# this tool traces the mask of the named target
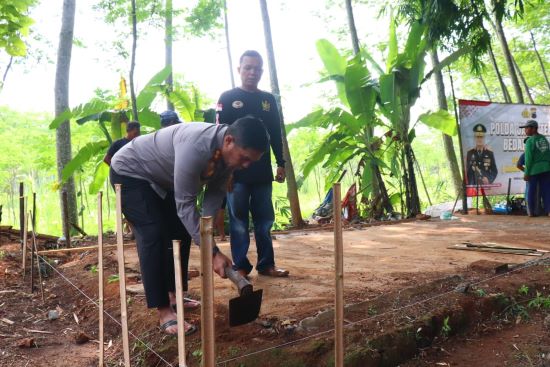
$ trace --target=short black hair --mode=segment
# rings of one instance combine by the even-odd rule
[[[126,132],[128,132],[132,130],[140,129],[141,126],[139,122],[135,121],[132,121],[128,123],[126,128]]]
[[[268,133],[262,120],[251,115],[246,116],[238,119],[229,126],[226,132],[226,135],[231,135],[235,140],[236,145],[245,149],[252,149],[264,153],[268,152],[270,138]]]
[[[244,57],[254,57],[260,59],[260,61],[263,67],[263,59],[259,52],[255,50],[247,50],[241,55],[239,60],[239,64],[242,64]]]

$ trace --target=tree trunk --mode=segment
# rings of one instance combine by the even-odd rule
[[[512,55],[512,59],[514,66],[514,67],[523,85],[525,91],[531,104],[535,104],[534,100],[530,92],[530,90],[525,78],[513,56]]]
[[[235,83],[233,65],[230,43],[229,30],[228,20],[227,13],[227,4],[226,0],[223,1],[224,13],[224,28],[225,32],[226,44],[227,53],[229,69],[230,73],[231,83],[232,88],[235,88]]]
[[[537,49],[536,42],[533,34],[530,30],[530,33],[533,45],[534,50],[538,60],[541,67],[542,72],[546,82],[548,88],[550,91],[550,82],[542,59]]]
[[[416,215],[421,213],[420,206],[420,202],[414,167],[414,156],[413,152],[412,147],[409,142],[405,142],[405,155],[407,167],[407,173],[406,171],[407,179],[406,186],[408,201],[408,217],[415,217]]]
[[[356,55],[360,53],[360,49],[358,37],[354,19],[353,11],[352,2],[351,0],[347,0],[345,1],[346,5],[346,8],[349,28],[353,47],[354,53]]]
[[[491,44],[489,44],[488,50],[490,59],[494,69],[501,88],[503,94],[504,100],[507,103],[512,103],[511,98],[505,83],[504,82],[496,61],[495,55],[494,55]]]
[[[13,62],[13,56],[10,56],[10,58],[3,75],[2,80],[0,83],[0,92],[2,91],[7,77],[8,73],[9,72]]]
[[[132,28],[132,43],[131,62],[129,75],[131,99],[133,120],[138,121],[138,111],[135,92],[134,83],[134,76],[135,62],[137,42],[137,28],[136,5],[136,0],[131,0],[132,14],[131,12]]]
[[[442,133],[443,143],[447,159],[451,172],[454,188],[457,195],[462,193],[462,180],[453,142],[452,137],[446,134]],[[438,103],[439,109],[448,110],[448,106],[447,102],[443,77],[441,70],[439,69],[433,74],[436,87]],[[439,60],[437,50],[434,45],[434,49],[430,50],[430,54],[433,66],[435,69],[439,64]]]
[[[285,169],[287,180],[287,194],[290,204],[292,224],[295,228],[303,225],[303,221],[300,208],[297,185],[291,158],[283,116],[281,99],[276,67],[274,51],[271,34],[270,21],[266,0],[260,0],[260,4],[264,29],[264,33],[269,64],[269,68],[272,92],[277,101],[281,119],[281,129],[283,145],[283,155],[286,162]]]
[[[492,98],[489,90],[483,78],[482,74],[480,74],[479,77],[479,79],[485,91],[488,101],[492,101]]]
[[[56,68],[55,85],[55,115],[58,116],[69,108],[69,79],[75,16],[75,0],[63,0],[63,6],[62,21],[59,42]],[[77,208],[74,181],[72,175],[61,188],[59,197],[60,203],[63,228],[63,233],[67,233],[70,229],[70,222],[76,223],[78,219],[77,214]],[[65,166],[72,158],[71,138],[70,125],[69,121],[64,121],[56,130],[57,167],[59,182],[62,178],[62,171]],[[68,204],[68,214],[65,210],[63,203],[63,192],[67,192]]]
[[[165,7],[166,14],[165,15],[165,67],[169,67],[172,68],[173,62],[172,52],[173,38],[173,4],[172,0],[166,0]],[[173,90],[173,72],[172,70],[166,80],[168,92],[168,96]],[[167,100],[167,110],[174,110],[174,106],[168,97]]]
[[[524,103],[524,100],[518,78],[513,65],[512,57],[505,35],[502,25],[501,21],[495,17],[493,25],[501,46],[506,63],[509,74],[511,81],[516,97],[518,103]]]

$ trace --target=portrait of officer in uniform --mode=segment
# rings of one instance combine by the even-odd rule
[[[468,150],[466,159],[467,169],[467,184],[475,186],[492,184],[498,173],[498,171],[493,153],[485,143],[485,135],[487,131],[486,127],[482,124],[477,124],[473,127],[475,142],[475,147],[469,150]]]

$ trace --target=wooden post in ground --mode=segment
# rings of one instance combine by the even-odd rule
[[[23,229],[22,246],[22,265],[23,277],[25,277],[26,273],[26,264],[27,252],[28,230],[28,216],[26,213],[26,198],[24,201],[25,214],[24,217],[24,223],[22,229]]]
[[[71,225],[69,219],[68,199],[67,192],[64,190],[62,194],[62,203],[63,207],[62,210],[64,221],[67,224],[63,227],[64,231],[64,235],[66,240],[66,246],[67,248],[71,247],[70,231],[70,227]]]
[[[116,221],[117,243],[117,252],[119,276],[121,310],[121,317],[122,333],[125,367],[130,367],[129,339],[128,332],[127,307],[126,298],[125,269],[122,222],[121,201],[121,184],[115,184],[116,200]]]
[[[23,245],[24,228],[24,224],[26,213],[25,201],[24,192],[24,183],[20,181],[19,186],[19,209],[20,217],[19,215],[20,223],[20,237],[21,245]]]
[[[32,215],[33,221],[32,225],[34,229],[35,227],[35,232],[37,232],[36,229],[36,194],[37,193],[33,192],[33,198]]]
[[[36,232],[34,225],[35,222],[33,214],[31,212],[31,223],[33,224],[32,229],[32,253],[37,255],[36,256],[36,262],[38,274],[39,284],[41,293],[41,297],[43,304],[45,301],[42,280],[38,251],[37,247]],[[31,268],[32,268],[34,260],[34,256],[32,257],[31,258]],[[34,288],[34,284],[32,282],[30,287]],[[32,276],[32,272],[31,270],[31,274]]]
[[[175,280],[176,306],[177,308],[178,344],[179,367],[186,367],[185,335],[184,307],[182,278],[181,257],[181,241],[177,240],[172,240],[174,264]]]
[[[202,217],[200,221],[200,243],[201,273],[201,290],[202,294],[201,311],[201,321],[202,359],[202,367],[215,367],[215,346],[214,323],[214,290],[212,264],[213,246],[213,217]]]
[[[103,288],[104,284],[103,247],[103,232],[102,209],[102,194],[101,190],[98,194],[98,242],[98,292],[99,314],[99,367],[104,367],[104,292]]]
[[[333,209],[334,231],[335,259],[335,286],[336,290],[335,295],[335,367],[344,367],[344,310],[343,265],[343,247],[342,224],[341,191],[341,187],[340,183],[335,183],[333,187]]]

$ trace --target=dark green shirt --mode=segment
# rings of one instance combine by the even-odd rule
[[[547,139],[541,134],[530,136],[525,145],[525,175],[531,176],[550,171],[550,145]]]

